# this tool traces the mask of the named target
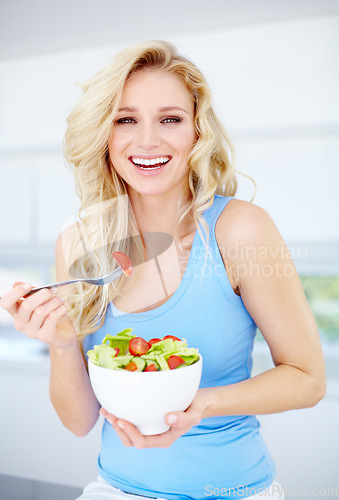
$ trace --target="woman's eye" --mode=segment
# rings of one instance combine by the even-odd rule
[[[168,117],[164,119],[163,118],[162,123],[178,123],[182,121],[182,118],[176,117]]]
[[[127,124],[134,123],[135,121],[134,119],[129,117],[124,117],[126,118],[121,118],[116,121],[116,123],[121,124]]]

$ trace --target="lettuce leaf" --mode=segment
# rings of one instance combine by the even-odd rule
[[[110,346],[112,348],[119,348],[119,356],[122,355],[129,354],[128,349],[129,343],[131,339],[136,336],[131,334],[133,330],[129,328],[124,330],[113,336],[108,334],[103,338],[102,344]]]
[[[89,359],[95,364],[105,368],[116,369],[116,368],[125,366],[133,357],[132,355],[121,356],[115,357],[115,349],[107,345],[96,345],[93,350],[89,350],[87,353]]]

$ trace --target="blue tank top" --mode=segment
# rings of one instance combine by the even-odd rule
[[[104,421],[101,450],[98,459],[98,469],[101,476],[114,486],[126,492],[148,497],[178,500],[185,500],[227,497],[232,498],[243,498],[254,494],[255,490],[267,487],[272,484],[275,476],[275,466],[260,433],[260,424],[255,416],[225,416],[203,418],[199,425],[195,426],[166,449],[161,448],[141,449],[123,446],[111,425]],[[108,308],[103,326],[98,330],[84,339],[84,352],[101,343],[105,333],[115,334],[127,327],[133,328],[133,333],[146,339],[171,335],[185,338],[190,346],[198,347],[204,361],[200,387],[211,387],[228,385],[250,378],[252,366],[252,354],[256,325],[244,306],[241,297],[235,294],[228,279],[224,264],[220,254],[215,235],[215,226],[217,219],[231,198],[215,196],[213,204],[203,215],[209,227],[209,252],[206,258],[206,247],[196,230],[187,266],[179,287],[165,303],[150,311],[138,313],[122,313],[111,303]]]

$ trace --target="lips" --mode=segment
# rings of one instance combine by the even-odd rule
[[[162,156],[158,155],[160,156],[133,156],[129,157],[129,159],[134,165],[142,170],[149,170],[147,171],[159,169],[165,165],[170,161],[172,157],[167,155]]]

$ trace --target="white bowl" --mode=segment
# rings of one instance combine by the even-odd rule
[[[200,359],[192,365],[171,370],[152,372],[132,372],[125,370],[114,370],[101,367],[92,363],[90,359],[88,360],[90,381],[95,394],[99,402],[104,409],[117,417],[128,421],[135,425],[143,435],[159,434],[167,431],[169,427],[164,420],[166,413],[186,410],[193,400],[199,387],[202,369],[202,358],[200,354]]]

